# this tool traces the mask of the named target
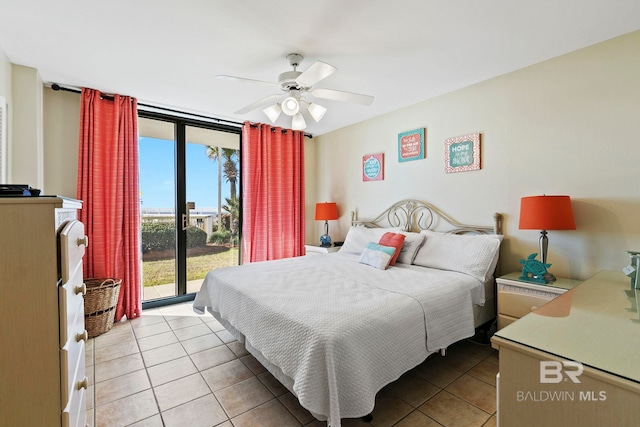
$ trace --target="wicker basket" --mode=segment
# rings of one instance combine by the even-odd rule
[[[88,338],[93,338],[110,330],[113,325],[115,313],[115,309],[118,299],[120,287],[122,280],[113,278],[89,278],[84,281],[87,289],[84,302],[85,314],[85,327],[88,333]]]

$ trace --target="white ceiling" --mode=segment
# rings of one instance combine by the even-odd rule
[[[260,109],[239,116],[232,112],[278,91],[270,86],[214,79],[214,75],[223,74],[275,82],[279,73],[290,70],[286,55],[295,51],[305,56],[299,71],[320,60],[336,66],[339,71],[314,86],[372,95],[376,98],[371,106],[316,100],[329,109],[319,124],[308,118],[306,132],[318,135],[605,40],[640,29],[640,0],[301,0],[109,0],[0,0],[0,46],[12,63],[37,68],[45,82],[134,96],[144,103],[160,105],[236,121],[269,122]],[[283,114],[276,125],[291,127]]]

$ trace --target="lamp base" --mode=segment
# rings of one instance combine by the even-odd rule
[[[327,234],[323,234],[320,238],[320,246],[323,247],[330,247],[331,245],[331,239],[329,235]]]
[[[547,271],[543,276],[546,283],[551,283],[556,281],[556,277],[551,273]]]

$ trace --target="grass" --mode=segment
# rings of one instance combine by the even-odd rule
[[[207,273],[211,270],[227,266],[238,265],[238,247],[223,252],[207,255],[191,256],[187,258],[187,280],[192,280],[203,279]],[[149,261],[143,261],[143,286],[153,286],[171,283],[175,283],[175,258],[163,260]]]

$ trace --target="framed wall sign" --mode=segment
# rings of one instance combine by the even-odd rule
[[[363,181],[379,181],[384,179],[384,153],[378,153],[376,154],[371,154],[363,156],[362,163],[362,175]]]
[[[480,144],[480,133],[466,135],[447,139],[445,142],[445,172],[449,173],[469,171],[479,170],[481,167]]]
[[[398,133],[398,161],[403,162],[425,158],[425,129],[423,128],[406,132]]]

